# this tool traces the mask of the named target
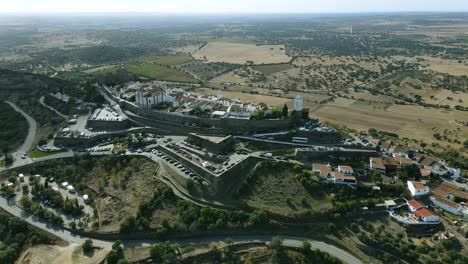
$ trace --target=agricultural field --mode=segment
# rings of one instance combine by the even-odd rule
[[[282,45],[259,45],[222,42],[209,42],[209,43],[192,55],[197,59],[212,62],[224,62],[236,64],[244,64],[250,61],[256,64],[263,64],[282,63],[289,62],[290,58],[285,53],[285,47]]]
[[[461,144],[446,142],[441,142],[434,138],[434,133],[445,131],[447,129],[453,131],[453,138],[462,141],[468,137],[468,128],[462,124],[467,121],[465,112],[453,110],[445,110],[430,108],[426,108],[414,105],[400,105],[394,104],[389,106],[388,103],[384,103],[365,101],[357,101],[350,99],[341,99],[325,105],[311,112],[311,116],[320,118],[322,120],[338,126],[345,126],[360,131],[367,131],[369,128],[396,133],[400,136],[428,143],[438,143],[444,146],[450,146],[458,149]]]

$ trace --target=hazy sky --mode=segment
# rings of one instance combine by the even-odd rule
[[[27,13],[98,12],[151,12],[174,13],[324,13],[371,12],[416,11],[468,11],[468,0],[3,0],[0,6],[0,12]]]

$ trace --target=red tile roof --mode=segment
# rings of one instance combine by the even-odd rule
[[[411,181],[411,182],[416,190],[424,190],[429,188],[420,182],[415,181]]]
[[[408,201],[408,204],[412,206],[415,210],[417,210],[426,206],[424,205],[418,201],[417,201],[413,199],[413,200]]]
[[[434,212],[426,208],[422,208],[417,210],[413,213],[418,217],[425,217],[436,216],[438,215]]]
[[[468,192],[467,192],[460,190],[459,189],[456,185],[446,182],[443,182],[441,185],[434,190],[434,193],[442,197],[446,197],[450,194],[451,194],[460,198],[464,200],[468,200]]]

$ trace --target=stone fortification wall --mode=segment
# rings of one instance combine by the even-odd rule
[[[198,131],[201,129],[206,129],[213,130],[212,134],[228,134],[233,133],[256,132],[287,129],[292,127],[301,120],[296,116],[287,119],[263,120],[235,119],[231,118],[213,119],[181,114],[181,113],[168,112],[142,108],[135,104],[125,100],[115,97],[109,90],[104,89],[107,95],[117,102],[124,109],[144,118],[137,121],[149,126],[155,125],[156,123],[148,121],[150,120],[171,123],[175,125],[183,125],[192,132],[203,133]],[[129,117],[133,119],[135,117]]]

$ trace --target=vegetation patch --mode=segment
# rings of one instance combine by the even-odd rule
[[[197,81],[190,76],[190,75],[169,67],[156,64],[152,64],[148,63],[149,64],[143,64],[126,66],[126,68],[129,72],[140,75],[146,77],[161,80],[173,81],[184,82],[193,82]]]
[[[149,62],[166,65],[173,66],[183,64],[187,62],[191,61],[194,59],[190,56],[185,55],[181,55],[179,56],[153,56],[145,57],[137,59],[137,61],[142,62]]]
[[[47,151],[49,152],[42,151],[37,148],[36,148],[29,152],[28,156],[31,158],[39,158],[46,157],[51,155],[55,155],[56,154],[61,153],[61,151]]]
[[[2,124],[0,127],[0,151],[3,151],[0,155],[4,155],[5,152],[11,151],[19,147],[25,139],[28,132],[28,124],[24,117],[20,113],[15,111],[11,106],[4,102],[0,100],[0,124]]]
[[[284,215],[288,216],[305,214],[309,212],[321,212],[326,211],[331,208],[331,203],[325,192],[316,191],[313,195],[304,188],[300,181],[297,180],[296,174],[302,171],[294,170],[290,164],[264,162],[259,164],[253,172],[247,183],[243,186],[241,194],[242,199],[246,201],[249,206],[267,211],[271,213]],[[304,173],[310,173],[305,170]]]
[[[271,74],[279,72],[288,70],[293,68],[293,66],[291,64],[287,63],[283,64],[278,64],[264,65],[260,65],[252,66],[252,69],[256,71],[258,71],[266,75],[271,75]]]

